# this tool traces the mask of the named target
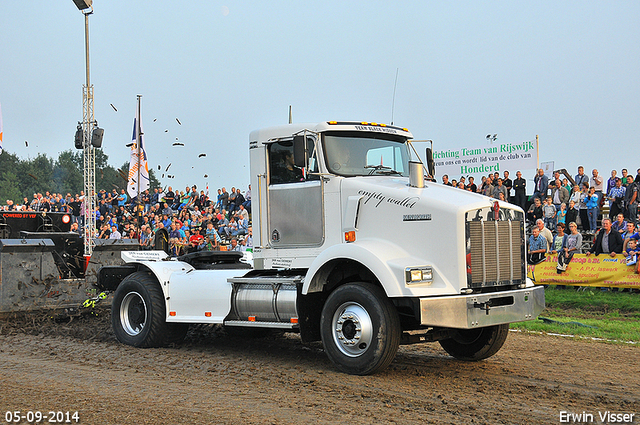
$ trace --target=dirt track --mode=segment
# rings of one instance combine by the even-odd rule
[[[251,339],[227,335],[219,328],[200,328],[190,331],[186,343],[178,348],[139,349],[119,344],[110,330],[107,313],[63,323],[32,319],[16,324],[10,321],[0,321],[0,425],[7,410],[78,411],[82,424],[368,424],[372,423],[531,424],[560,424],[560,411],[593,413],[595,423],[599,423],[598,412],[634,413],[635,424],[640,422],[640,347],[623,346],[512,332],[503,348],[496,356],[479,363],[460,362],[450,357],[436,344],[403,346],[389,369],[375,376],[357,377],[336,372],[319,345],[304,346],[295,334]]]

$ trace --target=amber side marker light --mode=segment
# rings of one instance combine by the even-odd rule
[[[298,318],[296,317],[290,319],[290,323],[295,324],[299,323],[298,322]]]
[[[256,320],[256,316],[249,316],[248,319],[248,321],[253,322],[257,321]]]
[[[355,231],[347,231],[349,232],[345,232],[345,241],[348,242],[355,242],[356,238],[356,236]]]
[[[205,317],[211,317],[212,315],[212,313],[210,312],[205,312]]]
[[[176,316],[176,312],[174,311],[170,311],[169,314],[171,316]]]

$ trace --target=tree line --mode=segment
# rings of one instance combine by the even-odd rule
[[[6,200],[12,200],[19,205],[25,196],[31,201],[34,193],[46,193],[79,194],[84,188],[83,170],[84,168],[83,151],[66,150],[60,153],[57,159],[53,159],[42,153],[31,159],[21,159],[16,155],[4,150],[0,156],[0,205],[5,204]],[[119,169],[108,164],[108,156],[100,149],[95,149],[95,160],[96,190],[104,189],[108,191],[126,189],[129,166],[129,161],[125,162]],[[161,187],[154,173],[150,168],[150,188]]]

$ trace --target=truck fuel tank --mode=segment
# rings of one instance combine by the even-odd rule
[[[302,281],[302,277],[270,277],[253,277],[233,278],[228,281],[234,285],[232,300],[232,311],[229,320],[225,320],[225,325],[248,326],[258,326],[277,323],[281,323],[283,328],[292,328],[297,322],[298,314],[296,309],[297,289]]]

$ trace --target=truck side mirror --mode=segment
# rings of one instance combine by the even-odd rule
[[[431,177],[435,177],[435,163],[433,159],[433,157],[432,148],[428,147],[430,148],[426,148],[426,159],[427,167],[429,174]]]
[[[294,160],[295,166],[302,168],[306,167],[306,145],[304,136],[294,136],[293,141],[293,146]]]

